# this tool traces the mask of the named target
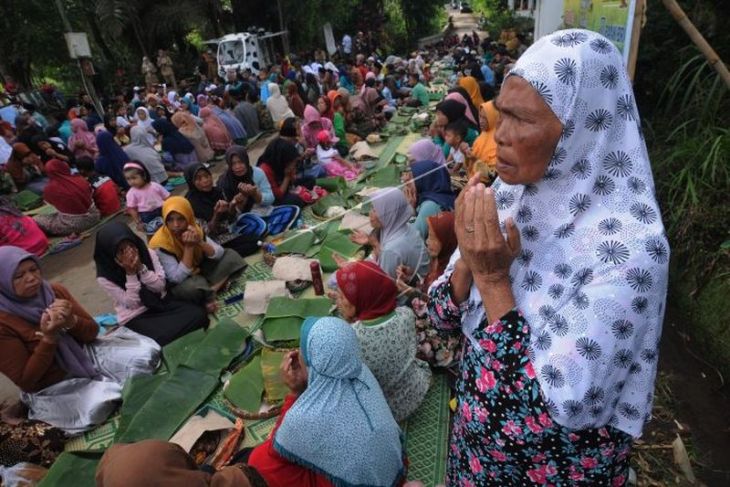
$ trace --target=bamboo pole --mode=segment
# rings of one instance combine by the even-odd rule
[[[629,50],[628,63],[628,72],[631,80],[634,80],[638,55],[638,50],[641,31],[643,25],[646,8],[646,0],[636,0],[632,27],[631,42]]]
[[[719,74],[730,89],[730,72],[724,63],[687,16],[676,0],[662,0],[664,5],[675,19],[685,31],[706,58],[708,62]]]

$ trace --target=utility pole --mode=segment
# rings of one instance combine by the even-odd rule
[[[285,31],[281,2],[281,0],[277,0],[278,13],[279,17],[280,31]],[[285,56],[289,54],[289,46],[288,31],[283,34],[283,44],[284,52]]]
[[[93,83],[88,82],[80,59],[76,58],[77,63],[80,73],[83,87],[88,95],[90,96],[99,116],[103,118],[104,114],[103,106],[99,100],[94,88]],[[62,0],[55,0],[56,6],[65,28],[66,32],[70,34],[73,32],[71,25],[62,4]]]

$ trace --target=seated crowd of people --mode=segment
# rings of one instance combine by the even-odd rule
[[[433,122],[407,150],[408,166],[400,186],[381,189],[369,196],[371,233],[354,230],[349,239],[367,249],[367,258],[353,263],[335,255],[339,268],[328,282],[337,316],[306,318],[301,327],[300,349],[288,353],[280,369],[289,392],[273,432],[264,443],[237,456],[237,465],[213,472],[199,470],[189,454],[173,444],[153,440],[108,448],[97,470],[97,486],[144,485],[394,486],[406,484],[408,461],[400,427],[421,406],[436,372],[452,371],[456,398],[448,454],[447,485],[567,484],[622,485],[627,482],[629,450],[650,412],[666,288],[668,251],[630,85],[617,50],[599,34],[576,30],[554,33],[510,58],[504,46],[480,45],[468,35],[461,45],[382,59],[364,52],[342,62],[299,64],[284,60],[257,73],[228,71],[225,80],[206,80],[181,92],[135,88],[129,100],[120,94],[101,117],[90,102],[69,101],[69,110],[44,127],[29,109],[1,123],[2,140],[11,150],[2,170],[5,194],[0,201],[0,370],[21,389],[22,414],[0,426],[3,465],[27,461],[50,466],[66,438],[102,424],[117,407],[126,378],[154,372],[161,359],[161,347],[196,329],[208,327],[209,314],[217,312],[217,295],[246,270],[246,257],[260,250],[261,222],[273,235],[299,225],[301,209],[326,194],[315,180],[332,175],[354,181],[364,169],[347,158],[350,145],[383,128],[400,107],[429,107],[434,62],[451,70],[448,93],[435,104]],[[99,326],[65,287],[44,279],[40,260],[45,236],[80,234],[124,208],[130,223],[114,220],[98,229],[93,257],[99,286],[111,297],[120,328],[99,337]],[[38,195],[58,212],[25,217],[11,197],[24,190]],[[250,161],[247,140],[274,132],[256,163]],[[173,196],[165,186],[172,177],[185,177],[187,193]],[[211,164],[224,157],[226,169],[216,181]],[[12,428],[25,428],[25,441],[9,440]],[[36,450],[28,445],[33,434],[46,445]],[[601,68],[616,75],[606,83]]]

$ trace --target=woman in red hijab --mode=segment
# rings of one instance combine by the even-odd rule
[[[92,194],[92,188],[86,179],[81,176],[71,174],[69,166],[64,162],[57,159],[52,159],[45,164],[45,172],[49,180],[44,190],[43,197],[46,202],[55,207],[56,213],[48,215],[39,215],[35,217],[36,222],[47,235],[56,236],[63,236],[80,233],[99,223],[100,215],[93,201]]]
[[[336,303],[341,317],[351,323],[358,336],[363,361],[371,370],[381,387],[395,419],[399,422],[410,416],[420,405],[430,385],[431,373],[427,364],[416,357],[417,348],[414,313],[408,307],[397,307],[397,289],[393,279],[372,261],[351,262],[336,272],[338,289]]]
[[[299,93],[298,87],[296,83],[292,82],[287,85],[287,97],[289,106],[295,115],[299,118],[303,118],[304,115],[305,105]]]
[[[400,290],[408,295],[407,301],[414,312],[416,317],[415,323],[418,345],[418,357],[437,367],[447,367],[454,363],[458,363],[458,358],[461,342],[460,334],[441,331],[434,328],[427,316],[428,289],[433,282],[444,273],[452,255],[459,245],[456,238],[453,212],[442,212],[427,218],[428,234],[426,244],[430,258],[430,267],[425,279],[418,288],[411,288],[400,279],[396,283]],[[399,270],[398,275],[412,275],[408,268]]]

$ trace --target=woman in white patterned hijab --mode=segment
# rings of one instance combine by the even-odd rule
[[[501,485],[525,481],[559,484],[584,481],[597,485],[622,485],[626,480],[631,439],[640,436],[644,423],[650,416],[666,294],[669,250],[654,193],[653,179],[630,82],[617,49],[601,35],[583,30],[565,30],[546,36],[528,49],[508,75],[496,104],[501,113],[495,138],[498,145],[497,182],[488,190],[474,180],[457,203],[457,233],[459,247],[443,277],[432,285],[430,311],[435,324],[442,328],[460,327],[468,338],[456,391],[460,405],[455,418],[449,467],[449,483],[467,482]]]

